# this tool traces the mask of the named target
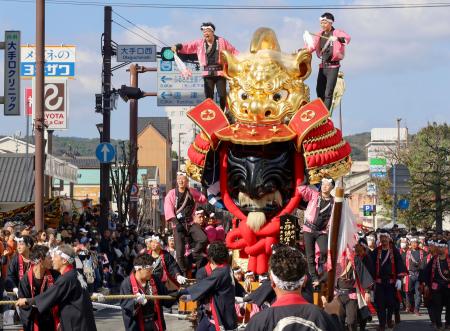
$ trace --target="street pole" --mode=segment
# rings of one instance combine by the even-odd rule
[[[52,198],[52,177],[48,175],[45,175],[44,178],[45,186],[44,190],[44,194],[46,199]],[[54,130],[47,130],[47,157],[52,154],[53,136]]]
[[[179,132],[178,135],[178,172],[181,168],[181,136],[184,135],[185,135],[185,133]]]
[[[137,172],[138,168],[137,163],[137,133],[138,111],[138,99],[130,99],[130,153],[129,176],[129,180],[130,186],[137,186]],[[137,88],[138,86],[138,64],[132,64],[129,69],[130,75],[130,86]],[[130,197],[129,215],[129,219],[130,223],[137,224],[137,201],[132,201],[132,197]]]
[[[394,160],[395,164],[393,164],[393,208],[392,215],[393,225],[395,225],[397,220],[397,205],[398,201],[396,183],[396,166],[399,162],[400,152],[400,126],[401,118],[397,118],[397,135],[398,133],[397,140],[397,160]]]
[[[44,107],[44,87],[45,35],[45,0],[36,0],[36,78],[35,101],[36,110],[35,111],[35,225],[36,231],[44,230],[44,165]]]
[[[111,67],[111,58],[113,54],[111,38],[112,32],[112,6],[104,6],[104,23],[103,46],[103,84],[102,88],[103,100],[103,132],[101,138],[101,142],[110,143],[110,118],[111,104],[110,100],[111,92],[111,78],[112,74]],[[110,163],[100,163],[100,223],[99,225],[102,232],[107,229],[107,225],[109,213],[110,195],[109,181],[110,171]]]
[[[137,143],[138,137],[137,127],[138,119],[138,99],[130,99],[130,153],[129,176],[129,183],[131,188],[134,184],[137,188],[138,159],[138,147]],[[132,64],[128,70],[130,73],[130,87],[138,88],[138,74],[141,73],[153,71],[153,72],[157,71],[157,68],[149,68],[141,66],[137,64]],[[130,196],[129,213],[129,221],[136,224],[137,220],[137,208],[138,206],[137,201],[132,201]],[[143,96],[157,96],[157,92],[146,92]]]

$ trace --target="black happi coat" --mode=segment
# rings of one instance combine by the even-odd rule
[[[153,321],[160,320],[164,330],[166,329],[163,311],[161,304],[168,308],[169,308],[173,305],[174,301],[168,300],[158,300],[160,314],[156,317],[155,301],[151,300],[147,301],[146,305],[142,306],[135,303],[134,299],[122,299],[120,302],[125,329],[128,331],[145,331],[140,329],[139,313],[141,309],[144,316],[153,316]],[[127,276],[122,282],[120,288],[120,294],[126,295],[133,294],[130,276]],[[157,295],[166,295],[168,292],[165,286],[161,283],[159,278],[152,276],[157,289]],[[145,330],[152,330],[153,322],[149,323],[144,323]],[[146,295],[150,294],[150,285],[148,281],[145,289]]]
[[[19,254],[17,253],[12,257],[8,267],[6,286],[5,286],[7,290],[11,290],[14,288],[18,288],[20,280],[19,273],[20,268],[19,267],[19,257],[18,259]],[[26,263],[24,260],[23,265],[23,275],[25,275],[28,270],[30,263]]]
[[[34,331],[34,322],[37,318],[39,330],[48,331],[56,330],[54,318],[52,310],[47,310],[41,313],[39,313],[35,307],[27,306],[20,309],[20,318],[23,325],[25,331]],[[38,283],[33,274],[33,293],[31,293],[31,287],[29,282],[28,271],[22,279],[19,284],[18,291],[19,289],[18,296],[20,298],[30,298],[40,294],[41,286],[43,279],[41,279]],[[54,270],[49,270],[54,282],[56,281],[60,274]],[[47,281],[47,285],[41,290],[45,291],[51,286]]]
[[[254,291],[250,293],[246,296],[244,300],[255,304],[260,307],[267,301],[270,305],[275,301],[276,297],[275,291],[273,290],[270,279],[268,279],[263,281],[259,287]],[[309,303],[313,303],[313,293],[312,282],[311,277],[307,275],[306,277],[306,281],[301,289],[301,294],[304,299]]]
[[[78,277],[82,277],[77,271],[72,269],[59,276],[54,285],[41,294],[37,295],[34,299],[39,314],[49,310],[56,305],[59,307],[60,321],[62,331],[96,331],[96,327],[93,312],[92,303],[87,289],[82,286]]]
[[[383,282],[389,282],[407,275],[407,270],[402,258],[397,248],[391,247],[394,258],[394,262],[395,274],[394,273],[392,262],[390,257],[388,257],[385,263],[381,263],[385,260],[387,253],[388,255],[389,250],[381,250],[381,255],[378,260],[378,248],[374,249],[370,254],[372,262],[373,271],[373,277],[376,282],[380,282],[376,279],[378,278]],[[377,262],[379,269],[379,273],[377,276]]]
[[[306,331],[317,330],[336,331],[343,330],[337,319],[331,316],[318,307],[309,303],[302,297],[298,294],[286,294],[277,299],[271,307],[261,311],[251,318],[245,329],[247,331],[271,331],[275,329],[286,331]]]
[[[209,276],[204,277],[206,268],[201,268],[198,272],[202,275],[197,275],[197,283],[186,289],[193,301],[206,301],[211,303],[211,308],[216,325],[216,330],[220,326],[227,330],[232,330],[237,328],[237,317],[235,309],[235,290],[234,279],[231,268],[227,265],[215,267]]]
[[[178,285],[179,285],[176,280],[176,276],[182,274],[181,270],[178,264],[173,256],[169,252],[165,250],[161,250],[160,257],[156,260],[155,267],[153,271],[153,275],[157,277],[161,280],[163,275],[163,271],[164,265],[168,275],[169,273],[168,277],[172,278],[171,281]],[[146,252],[151,255],[151,251]],[[161,260],[164,259],[164,261]]]

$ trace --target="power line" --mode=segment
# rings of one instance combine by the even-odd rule
[[[112,23],[113,23],[132,33],[137,36],[147,41],[148,42],[152,43],[154,42],[150,40],[134,31],[130,29],[115,21],[112,21]]]
[[[126,18],[115,11],[113,9],[113,13],[118,16],[124,20],[128,23],[132,25],[147,35],[151,38],[159,42],[161,47],[162,47],[161,45],[165,46],[169,46],[168,44],[156,37],[151,34],[142,28],[140,27],[135,23]]]
[[[263,6],[251,5],[210,5],[188,4],[164,4],[160,3],[146,4],[131,2],[122,2],[112,3],[109,1],[53,0],[46,0],[46,3],[51,4],[63,5],[86,6],[110,6],[132,8],[168,9],[186,9],[209,10],[316,10],[320,9],[339,10],[362,10],[385,9],[403,9],[426,8],[446,8],[450,7],[450,2],[421,3],[404,3],[382,4],[363,4],[351,5],[353,4],[343,5],[294,5]],[[0,0],[2,2],[31,3],[35,3],[35,0]]]

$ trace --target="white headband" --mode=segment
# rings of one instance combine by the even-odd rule
[[[162,241],[160,237],[155,235],[152,235],[152,236],[145,239],[145,243],[153,241],[157,241],[158,243],[162,244]]]
[[[187,176],[186,172],[178,171],[177,174],[177,176],[185,176],[186,177]]]
[[[212,26],[208,25],[203,25],[202,27],[201,25],[201,30],[203,31],[208,29],[212,31],[213,33],[215,30]]]
[[[282,280],[274,274],[272,270],[270,270],[271,279],[279,289],[285,290],[288,291],[292,291],[296,290],[302,286],[304,280],[304,276],[300,279],[296,281],[284,281]]]
[[[333,23],[334,21],[325,17],[320,17],[319,20],[321,21],[325,20],[324,21],[330,22],[328,23]]]
[[[53,255],[58,255],[62,258],[66,260],[68,261],[66,262],[73,263],[74,259],[75,258],[71,257],[67,254],[58,249],[54,249],[56,250],[53,250]]]
[[[232,271],[235,273],[239,273],[243,271],[239,268]]]
[[[151,269],[154,268],[150,265],[143,265],[145,266],[140,265],[136,265],[135,267],[134,265],[134,269],[137,271],[143,269]]]
[[[204,210],[197,210],[196,212],[195,210],[195,215],[203,214],[204,212]]]

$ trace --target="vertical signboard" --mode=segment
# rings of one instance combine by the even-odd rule
[[[28,87],[26,88],[25,89],[25,95],[24,104],[25,112],[25,116],[32,116],[33,112],[33,103],[32,92],[32,88]]]
[[[68,104],[67,81],[66,79],[50,79],[46,78],[44,86],[44,119],[48,130],[64,130],[68,128]],[[35,85],[33,80],[33,90]],[[33,102],[33,110],[34,108],[34,100]],[[35,113],[33,111],[33,119]]]
[[[4,66],[4,99],[5,97],[4,112],[4,116],[16,116],[20,115],[20,42],[20,31],[5,31]]]

